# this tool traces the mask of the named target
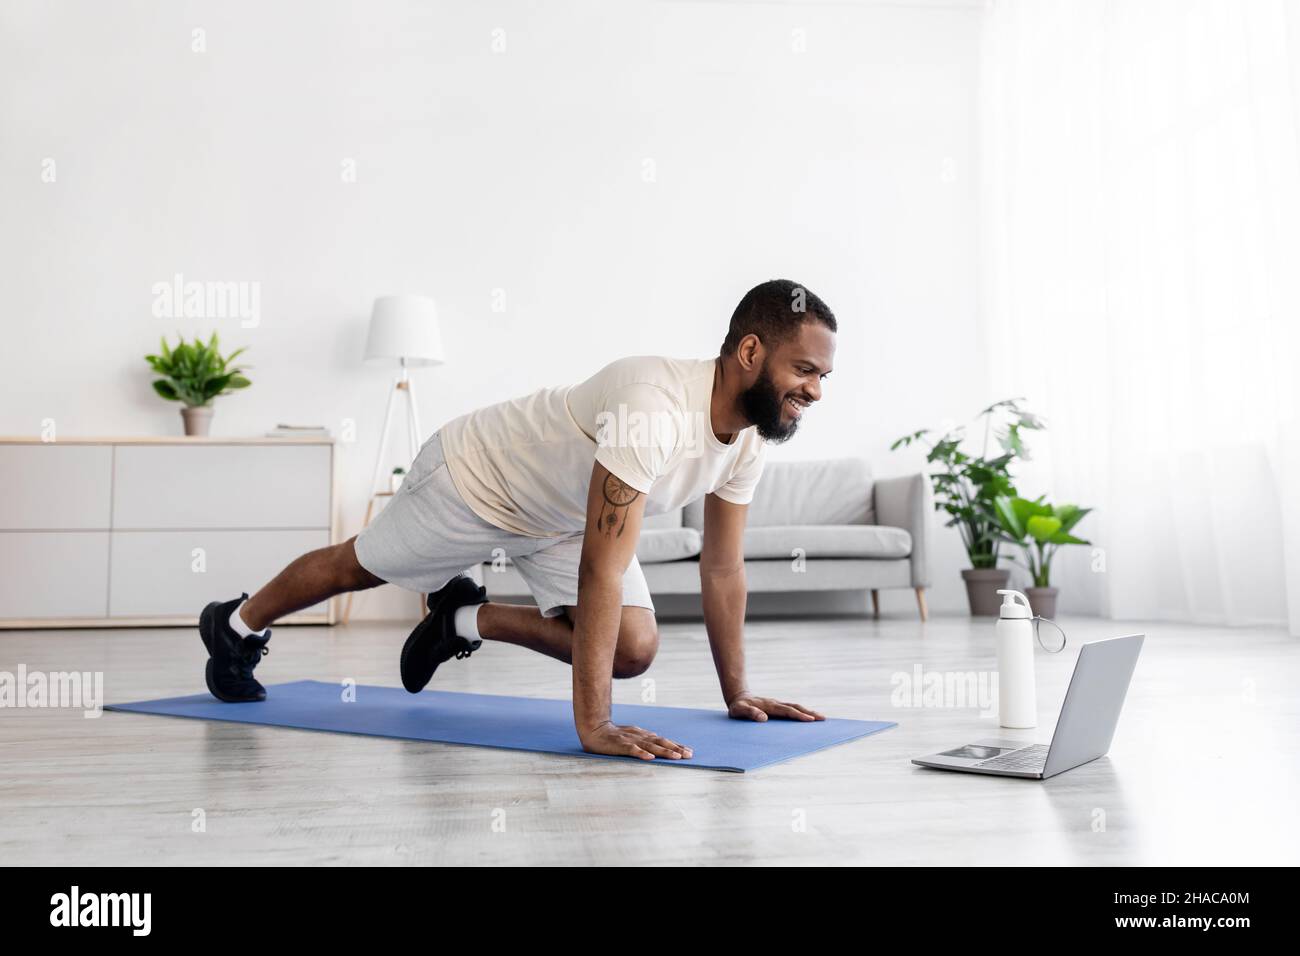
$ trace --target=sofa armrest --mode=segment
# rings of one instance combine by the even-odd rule
[[[932,490],[928,476],[921,473],[877,480],[874,484],[874,508],[878,524],[902,528],[908,531],[912,539],[912,549],[910,558],[912,586],[916,588],[928,587],[930,583],[930,533],[933,504]]]

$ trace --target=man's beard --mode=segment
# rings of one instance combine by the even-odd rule
[[[784,442],[794,435],[799,425],[799,419],[795,418],[786,421],[783,416],[785,396],[778,394],[774,383],[768,374],[767,361],[765,360],[758,379],[740,395],[741,409],[747,420],[757,427],[757,432],[764,440],[777,444]]]

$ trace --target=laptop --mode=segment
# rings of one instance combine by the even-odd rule
[[[1081,647],[1050,745],[1026,745],[1021,741],[990,738],[911,761],[916,765],[938,769],[1038,779],[1046,779],[1105,755],[1109,748],[1144,638],[1143,633],[1087,643]]]

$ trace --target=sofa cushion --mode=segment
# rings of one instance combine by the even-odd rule
[[[702,537],[696,529],[679,527],[657,528],[642,528],[635,553],[640,564],[663,563],[693,558],[700,554],[702,545]],[[514,563],[508,555],[500,558],[500,564],[508,566]],[[490,565],[494,562],[490,560],[482,563]]]
[[[676,508],[671,511],[661,514],[643,517],[642,524],[642,529],[681,528],[683,524],[682,518],[683,508]]]
[[[747,511],[747,527],[802,525],[870,525],[875,521],[871,478],[867,461],[858,457],[837,459],[767,462]],[[687,505],[684,510],[684,525],[703,529],[703,498]]]
[[[906,558],[911,554],[912,541],[910,533],[901,528],[872,525],[772,525],[746,529],[744,533],[744,552],[746,559],[795,558],[795,549],[802,549],[802,556],[807,559],[830,558],[854,558],[893,559]]]
[[[702,543],[701,533],[694,528],[643,528],[637,543],[636,554],[638,560],[642,565],[667,562],[691,558],[700,554]]]

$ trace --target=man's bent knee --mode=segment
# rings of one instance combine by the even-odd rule
[[[387,583],[382,579],[377,577],[362,566],[356,557],[355,548],[356,536],[334,547],[338,578],[338,583],[346,590],[360,590],[374,587]]]
[[[623,679],[639,676],[647,670],[657,654],[660,639],[653,610],[634,606],[623,606],[613,666],[613,677]],[[577,606],[564,605],[565,617],[572,623],[576,618]]]
[[[613,667],[613,677],[621,679],[633,678],[646,672],[656,655],[659,643],[659,634],[653,612],[645,608],[624,607]]]

